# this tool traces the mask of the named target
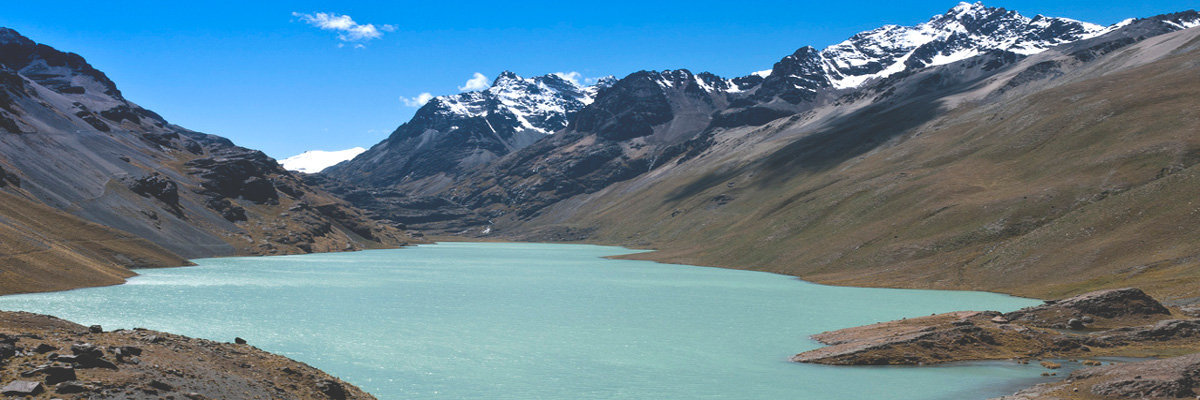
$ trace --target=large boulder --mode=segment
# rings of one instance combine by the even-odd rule
[[[1082,328],[1087,316],[1094,321],[1121,320],[1154,320],[1170,318],[1170,312],[1165,306],[1136,287],[1096,291],[1056,301],[1048,301],[1044,304],[1011,312],[1004,315],[1007,320],[1023,322],[1035,326],[1077,329]],[[1073,318],[1078,321],[1072,323]]]
[[[135,179],[129,183],[128,187],[134,192],[145,197],[151,197],[159,200],[168,205],[175,207],[179,207],[179,196],[177,183],[170,179],[155,173],[156,174]]]
[[[0,393],[9,396],[35,396],[43,392],[43,386],[41,382],[31,381],[21,381],[19,380],[11,382],[2,388],[0,388]]]

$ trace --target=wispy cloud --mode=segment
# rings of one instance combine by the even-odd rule
[[[415,97],[410,98],[402,96],[401,95],[400,99],[403,104],[408,107],[421,107],[429,101],[434,97],[431,93],[425,92]]]
[[[574,71],[568,72],[559,72],[553,73],[563,79],[571,82],[577,85],[581,85],[581,80],[585,79],[581,73]]]
[[[392,32],[396,30],[395,26],[387,24],[377,26],[373,24],[360,24],[356,22],[348,15],[341,15],[334,13],[317,12],[309,14],[305,13],[293,12],[292,16],[309,25],[325,30],[330,30],[338,33],[338,39],[344,42],[359,42],[382,38],[384,32]],[[362,43],[354,44],[354,48],[363,48]],[[344,43],[338,46],[343,47]]]
[[[459,87],[459,91],[476,91],[486,89],[491,86],[490,85],[486,76],[479,72],[475,72],[472,78],[466,81],[464,85]]]

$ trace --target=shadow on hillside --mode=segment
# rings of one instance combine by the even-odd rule
[[[977,82],[973,79],[966,82],[947,82],[946,73],[938,73],[912,83],[911,90],[903,90],[913,96],[898,105],[895,101],[884,101],[839,118],[823,129],[807,134],[780,148],[759,162],[735,169],[711,172],[667,194],[666,201],[673,202],[697,195],[713,186],[744,174],[754,173],[757,186],[766,187],[782,184],[798,175],[811,174],[831,169],[847,161],[865,154],[943,114],[939,99],[968,90]],[[906,82],[891,82],[898,86]],[[891,99],[896,99],[899,95],[894,95]]]

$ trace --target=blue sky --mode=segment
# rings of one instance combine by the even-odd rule
[[[805,45],[823,48],[861,31],[887,24],[915,25],[954,6],[958,1],[749,1],[718,3],[689,1],[529,2],[508,5],[495,2],[242,1],[205,3],[159,2],[9,2],[0,15],[0,26],[11,27],[38,42],[80,54],[113,79],[129,99],[184,127],[228,137],[244,146],[261,149],[278,159],[311,149],[335,150],[357,146],[368,147],[383,139],[416,110],[404,102],[425,92],[437,95],[455,93],[477,72],[490,79],[506,68],[524,76],[575,71],[585,77],[620,76],[643,69],[685,68],[733,77],[768,68],[780,58]],[[1107,25],[1129,17],[1141,17],[1199,7],[1197,1],[1096,1],[988,1],[986,5],[1017,10],[1028,16],[1039,14],[1072,18]],[[355,31],[323,30],[313,26],[321,12],[351,17]]]

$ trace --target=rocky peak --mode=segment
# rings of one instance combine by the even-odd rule
[[[92,109],[105,109],[125,100],[116,86],[104,73],[94,68],[78,54],[59,51],[49,46],[38,44],[9,28],[0,28],[0,63],[26,77],[50,89],[65,95],[82,95],[90,93],[97,96],[90,96],[93,100],[104,104]]]
[[[508,70],[504,70],[493,80],[492,87],[500,85],[513,81],[519,81],[523,79],[520,76],[513,72]]]
[[[529,78],[522,77],[511,71],[504,71],[484,90],[435,97],[417,111],[410,121],[400,126],[388,139],[352,160],[326,169],[323,173],[346,180],[368,179],[373,186],[384,186],[478,166],[533,143],[566,127],[570,118],[593,101],[601,89],[611,85],[611,79],[602,79],[596,85],[584,86],[562,74],[555,73]]]
[[[879,79],[907,70],[946,64],[997,51],[1028,55],[1062,44],[1098,36],[1111,30],[1100,26],[1070,19],[1040,16],[1029,18],[1011,10],[985,6],[982,2],[970,3],[963,2],[944,13],[932,17],[926,22],[912,26],[887,25],[876,29],[859,33],[842,42],[819,51],[811,47],[804,47],[781,60],[762,81],[754,96],[763,102],[775,96],[793,104],[814,99],[816,91],[826,88],[845,89],[858,87],[873,79]],[[734,80],[742,90],[758,81],[748,76]]]
[[[818,89],[830,87],[831,83],[824,69],[822,54],[810,46],[804,46],[775,64],[770,73],[762,80],[760,89],[754,95],[761,100],[765,100],[777,96],[790,103],[795,104],[803,101],[812,100]]]

